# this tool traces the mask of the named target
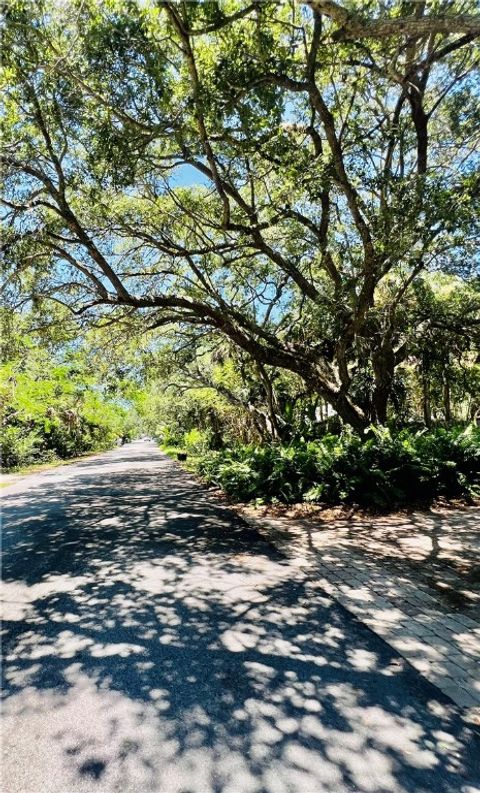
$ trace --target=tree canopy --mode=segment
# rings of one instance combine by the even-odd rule
[[[479,327],[478,240],[480,210],[478,73],[480,18],[475,0],[419,2],[334,2],[319,0],[300,2],[176,2],[121,0],[11,1],[5,10],[3,144],[3,246],[7,272],[7,300],[15,306],[23,300],[53,300],[97,326],[134,322],[148,330],[177,328],[177,338],[197,346],[203,338],[224,338],[257,366],[290,372],[356,429],[386,421],[398,367],[434,341],[432,329],[449,331],[455,345],[473,356]],[[453,314],[435,304],[434,319],[424,311],[434,304],[422,286],[428,271],[448,272],[468,284],[469,299]]]
[[[2,466],[7,470],[39,463],[50,463],[91,452],[110,448],[122,439],[130,439],[140,431],[140,424],[134,405],[140,385],[132,368],[123,363],[123,375],[114,355],[110,356],[106,340],[91,332],[78,337],[78,328],[68,320],[66,309],[51,304],[50,313],[43,305],[40,310],[20,313],[3,309],[1,313],[2,331],[0,378],[0,404],[1,418],[0,439]],[[122,350],[124,360],[128,360],[128,347],[124,344]]]

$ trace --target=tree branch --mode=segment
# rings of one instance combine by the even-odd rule
[[[371,38],[381,39],[401,36],[411,38],[419,38],[439,34],[467,34],[475,37],[480,35],[480,15],[468,15],[464,14],[425,16],[420,19],[414,16],[368,20],[331,0],[301,0],[302,4],[309,6],[315,12],[327,16],[340,26],[333,34],[333,39],[337,41],[344,41]]]

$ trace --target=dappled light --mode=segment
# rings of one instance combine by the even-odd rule
[[[431,682],[435,684],[459,706],[469,709],[468,720],[478,725],[480,716],[480,682],[478,676],[478,659],[480,651],[480,625],[478,567],[478,522],[480,515],[478,506],[453,511],[440,508],[426,512],[411,512],[372,517],[364,516],[337,517],[334,521],[314,510],[292,520],[291,512],[267,519],[263,529],[274,534],[278,546],[293,554],[297,560],[316,572],[316,585],[333,596],[360,620],[383,638]],[[253,510],[245,510],[251,519]]]
[[[17,483],[6,492],[4,590],[6,604],[4,691],[5,772],[8,792],[121,791],[125,793],[298,793],[464,791],[478,777],[479,744],[447,699],[417,676],[402,659],[334,604],[297,563],[283,556],[170,462],[156,453],[153,444],[138,444],[76,467],[76,477],[64,472],[59,478],[36,477],[28,497]]]
[[[480,490],[479,65],[480,17],[474,0],[381,0],[203,1],[114,0],[10,0],[2,13],[2,287],[0,391],[3,514],[4,793],[480,793],[480,585],[476,558]],[[438,506],[453,508],[451,520],[444,522]]]

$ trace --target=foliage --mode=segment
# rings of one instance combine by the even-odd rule
[[[186,449],[197,453],[206,452],[211,446],[211,438],[209,432],[193,428],[184,434],[184,445]]]
[[[306,389],[300,378],[279,368],[261,365],[216,334],[198,338],[173,335],[151,338],[156,351],[144,357],[142,373],[146,386],[140,393],[138,408],[150,433],[160,438],[163,444],[183,444],[184,434],[194,430],[200,431],[214,450],[226,445],[280,441],[284,444],[320,439],[328,432],[340,433],[342,420],[319,395]],[[405,338],[392,386],[388,415],[389,425],[399,429],[405,424],[448,425],[472,422],[480,408],[480,367],[478,355],[480,323],[474,322],[480,306],[480,293],[475,282],[467,283],[453,274],[435,273],[421,277],[403,307],[400,317]],[[358,397],[365,406],[371,405],[374,395],[374,374],[367,358],[357,376]],[[387,300],[391,286],[386,282],[382,299]],[[472,317],[472,325],[468,333],[464,318]]]
[[[17,314],[17,329],[8,328],[3,340],[12,352],[21,353],[21,357],[15,357],[5,362],[0,368],[0,400],[2,408],[2,422],[0,437],[3,467],[8,470],[36,463],[71,458],[88,452],[110,448],[121,438],[126,439],[138,431],[135,415],[126,403],[107,395],[104,387],[92,373],[84,350],[70,347],[65,337],[60,341],[56,339],[52,349],[40,349],[35,342],[35,335],[18,332],[26,318]]]
[[[478,300],[459,302],[453,316],[421,291],[424,279],[437,269],[453,274],[477,293],[479,210],[478,18],[475,0],[439,0],[431,5],[383,0],[338,2],[205,2],[171,3],[89,0],[9,0],[4,16],[2,141],[4,247],[8,302],[55,301],[96,326],[135,322],[147,332],[175,328],[179,348],[214,334],[251,360],[239,394],[254,418],[261,394],[274,438],[289,436],[287,373],[305,397],[305,411],[318,400],[361,433],[370,423],[384,424],[396,413],[409,412],[401,390],[415,368],[411,355],[424,359],[426,375],[421,385],[425,421],[430,422],[436,403],[451,402],[464,360],[476,357],[464,340],[478,334]],[[456,337],[451,352],[462,360],[449,363],[441,395],[436,387],[442,362],[427,352],[437,343],[439,324],[442,342]]]
[[[417,496],[465,494],[476,487],[477,434],[460,429],[480,414],[479,141],[478,19],[475,0],[437,0],[432,4],[359,0],[245,3],[241,0],[177,3],[82,0],[11,0],[4,12],[2,75],[2,245],[5,273],[6,332],[3,347],[4,453],[7,464],[108,446],[140,418],[147,433],[204,458],[199,465],[207,476],[241,497],[320,500],[335,503],[403,504]],[[18,333],[15,323],[31,311],[37,334]]]
[[[48,455],[41,452],[42,439],[40,434],[24,426],[2,426],[0,441],[1,443],[1,453],[2,465],[6,470],[29,465],[35,462],[51,462],[56,459],[56,454]]]
[[[404,429],[398,433],[371,428],[366,439],[345,431],[341,436],[327,435],[320,441],[283,446],[278,444],[238,446],[205,455],[196,461],[195,469],[209,483],[219,485],[235,500],[261,499],[267,502],[278,500],[288,503],[304,501],[332,504],[353,504],[371,508],[386,509],[417,503],[428,503],[440,496],[450,498],[480,496],[480,429],[471,425],[466,428],[439,428],[430,432]]]
[[[176,350],[174,341],[162,339],[162,344],[151,357],[146,356],[142,370],[144,385],[136,401],[137,410],[142,417],[146,430],[159,439],[164,446],[183,444],[185,433],[199,433],[203,436],[202,444],[212,448],[219,448],[225,443],[238,439],[248,442],[253,436],[258,440],[262,437],[257,419],[262,416],[263,401],[258,400],[258,411],[254,410],[252,389],[259,391],[258,381],[251,382],[250,389],[243,380],[236,361],[232,356],[232,350],[219,350],[218,339],[213,337],[210,344],[196,345],[193,340],[187,349]]]

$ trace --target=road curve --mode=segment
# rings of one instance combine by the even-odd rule
[[[455,707],[402,661],[386,645],[322,593],[307,572],[298,569],[209,495],[149,442],[137,442],[81,463],[21,479],[3,491],[4,545],[3,793],[475,793],[480,790],[479,738],[464,726]]]

